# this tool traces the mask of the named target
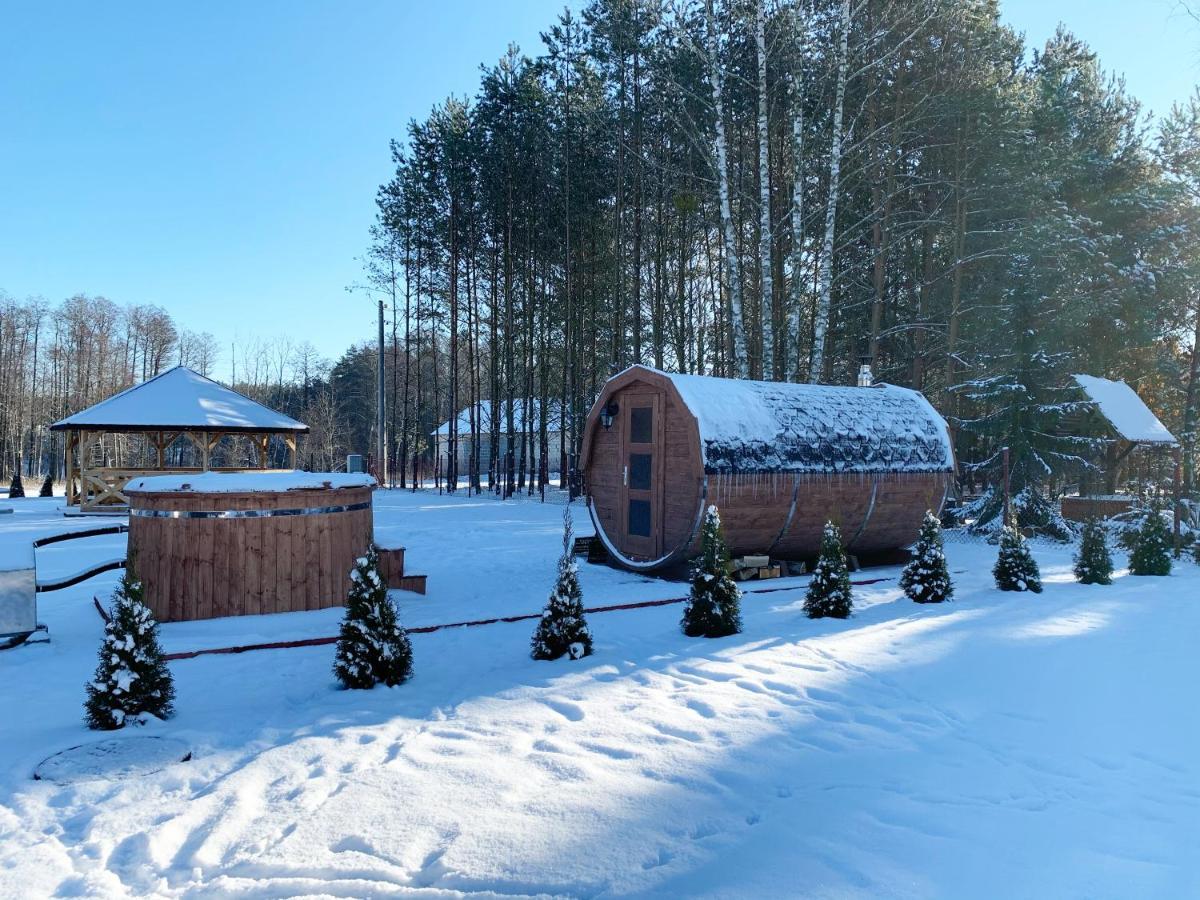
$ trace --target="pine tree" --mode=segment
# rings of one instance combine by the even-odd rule
[[[164,720],[173,714],[174,685],[158,640],[157,623],[142,599],[143,589],[132,570],[127,568],[114,594],[99,656],[99,663],[93,679],[86,686],[85,720],[90,728],[102,730],[119,729],[132,722],[139,722],[149,714]]]
[[[919,603],[935,603],[953,599],[953,589],[946,560],[940,519],[929,510],[925,515],[918,540],[913,550],[913,558],[901,574],[900,585],[912,600]]]
[[[17,498],[21,498],[25,497],[25,493],[21,476],[19,470],[14,473],[14,475],[10,485],[9,496],[10,499]]]
[[[566,506],[563,515],[563,530],[562,553],[559,559],[556,583],[531,642],[531,657],[540,660],[554,660],[568,654],[573,660],[592,654],[593,640],[585,619],[582,602],[582,592],[578,578],[578,570],[573,551],[573,526],[570,507]]]
[[[1130,555],[1130,571],[1132,575],[1147,576],[1166,576],[1170,574],[1172,566],[1170,532],[1162,514],[1163,508],[1161,503],[1155,500],[1143,517],[1135,537],[1133,549]]]
[[[741,592],[730,575],[730,554],[723,535],[717,507],[710,505],[705,514],[701,534],[701,554],[693,565],[690,595],[682,616],[681,627],[687,636],[721,637],[741,632],[742,626],[740,611]]]
[[[1104,527],[1100,520],[1093,518],[1086,522],[1083,529],[1079,551],[1075,558],[1074,573],[1077,581],[1083,584],[1093,584],[1108,585],[1112,583],[1113,565]]]
[[[393,687],[406,681],[412,675],[412,647],[405,630],[398,622],[396,608],[387,595],[387,588],[380,572],[377,552],[372,546],[366,555],[358,559],[351,575],[351,587],[347,598],[346,613],[341,626],[333,670],[343,687],[354,689],[369,689],[380,683]]]
[[[1042,593],[1042,587],[1039,568],[1023,535],[1016,525],[1015,517],[1010,515],[1009,520],[1001,532],[998,557],[993,569],[996,586],[1003,591],[1027,591],[1035,593]]]
[[[53,497],[53,480],[51,475],[47,474],[43,482],[39,492],[39,497],[45,498],[46,497]]]
[[[851,613],[853,601],[846,556],[843,548],[839,527],[829,520],[824,529],[819,557],[808,588],[804,609],[809,618],[833,617],[846,619]]]

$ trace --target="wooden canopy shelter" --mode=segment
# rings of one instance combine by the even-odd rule
[[[1153,456],[1141,458],[1155,466],[1169,465],[1172,459],[1166,454],[1178,451],[1179,442],[1127,382],[1078,373],[1072,377],[1083,403],[1079,404],[1080,412],[1064,417],[1058,432],[1065,435],[1102,439],[1103,449],[1093,460],[1098,476],[1088,472],[1079,480],[1079,497],[1063,497],[1062,508],[1065,518],[1083,520],[1096,515],[1115,515],[1130,508],[1133,496],[1119,493],[1125,480],[1124,474],[1137,450],[1148,450]]]
[[[595,530],[611,556],[625,568],[643,571],[667,566],[698,552],[699,526],[706,506],[718,506],[726,538],[734,554],[767,554],[783,560],[816,556],[825,521],[837,521],[850,551],[873,552],[903,547],[914,541],[926,509],[940,510],[955,466],[946,423],[919,392],[891,386],[845,387],[750,381],[668,373],[635,365],[608,380],[589,416],[582,442],[581,464]]]
[[[128,509],[129,501],[123,489],[131,479],[151,475],[211,471],[269,470],[271,436],[280,436],[287,449],[290,468],[296,468],[297,436],[308,431],[307,425],[269,408],[186,367],[178,366],[52,425],[51,431],[66,431],[66,457],[67,503],[85,512],[104,512]],[[143,437],[149,446],[148,464],[127,467],[106,457],[102,440],[105,435],[130,435]],[[255,450],[249,466],[213,466],[215,452],[223,437],[241,436],[249,440]],[[193,445],[195,465],[170,465],[168,449],[181,437]]]

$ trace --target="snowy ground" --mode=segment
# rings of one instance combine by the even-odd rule
[[[331,681],[332,646],[176,661],[178,716],[146,732],[181,739],[195,749],[195,759],[137,779],[58,785],[29,779],[45,756],[96,737],[81,726],[81,703],[102,629],[90,597],[111,591],[115,573],[43,598],[40,609],[54,642],[0,653],[0,896],[370,897],[455,895],[938,897],[1176,897],[1200,895],[1200,717],[1192,693],[1200,675],[1200,570],[1185,562],[1169,580],[1120,576],[1111,588],[1074,585],[1065,550],[1038,548],[1048,588],[1042,596],[1003,595],[989,587],[993,547],[950,543],[959,597],[951,604],[924,609],[900,597],[893,568],[870,572],[893,580],[857,589],[858,611],[849,622],[810,622],[799,613],[803,579],[791,590],[746,596],[744,634],[715,642],[681,636],[678,605],[594,615],[596,655],[581,662],[535,663],[527,658],[531,621],[414,635],[416,677],[398,689],[343,693]],[[430,575],[429,596],[398,595],[405,624],[418,625],[538,611],[549,589],[559,542],[561,506],[379,492],[376,512],[380,534],[407,543],[410,569]],[[169,650],[334,633],[339,613],[330,611],[163,626]],[[683,586],[584,564],[585,601],[591,606],[679,596]],[[0,521],[0,545],[64,528],[51,503],[31,499]],[[112,538],[40,561],[46,577],[112,553]]]

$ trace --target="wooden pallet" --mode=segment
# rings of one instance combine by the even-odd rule
[[[747,555],[731,561],[734,578],[740,581],[769,579],[782,577],[785,573],[782,566],[778,563],[772,564],[767,555]]]
[[[602,541],[597,536],[577,536],[574,541],[573,550],[573,555],[580,556],[586,556],[586,561],[591,564],[609,564],[609,555]]]
[[[422,574],[405,574],[405,548],[401,548],[379,549],[380,567],[387,585],[389,589],[403,590],[425,595],[427,587],[427,576]]]

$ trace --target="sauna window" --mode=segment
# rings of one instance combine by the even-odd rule
[[[649,490],[651,486],[652,454],[636,454],[630,454],[629,486],[630,490]]]
[[[630,414],[630,443],[644,444],[653,443],[653,407],[644,407],[642,408],[632,408]]]
[[[651,532],[651,506],[649,501],[630,499],[628,509],[628,533],[632,536],[650,537]]]

